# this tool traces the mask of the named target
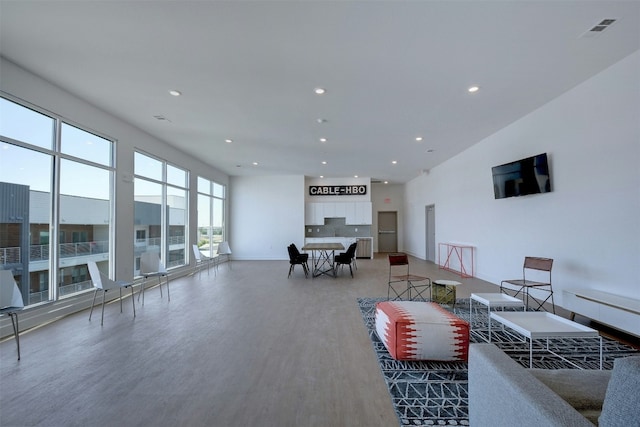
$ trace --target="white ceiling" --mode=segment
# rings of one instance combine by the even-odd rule
[[[541,106],[640,48],[640,1],[228,1],[0,1],[0,55],[168,143],[232,175],[304,174],[308,176],[343,177],[356,175],[403,183],[453,156]],[[606,17],[619,19],[605,31],[594,37],[580,37]],[[481,91],[470,95],[466,89],[477,83]],[[326,87],[326,95],[314,95],[315,87]],[[171,88],[183,92],[179,98],[168,95]]]

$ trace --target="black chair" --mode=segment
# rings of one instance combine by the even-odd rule
[[[292,244],[288,246],[288,250],[290,263],[290,267],[288,277],[289,278],[291,274],[294,269],[295,265],[302,265],[305,275],[305,277],[308,277],[309,270],[308,263],[307,265],[309,255],[305,253],[306,254],[301,254],[296,246],[292,242]]]
[[[337,265],[349,265],[351,276],[353,278],[353,270],[351,264],[355,258],[355,254],[357,246],[356,241],[348,247],[347,251],[339,254],[334,257],[334,263],[337,270]]]

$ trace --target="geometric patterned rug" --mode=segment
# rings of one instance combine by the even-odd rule
[[[467,362],[409,361],[400,361],[392,358],[375,332],[375,303],[387,300],[383,298],[358,298],[358,304],[383,376],[388,388],[400,426],[468,426],[468,389]],[[599,369],[599,341],[592,339],[553,339],[549,345],[554,352],[584,369]],[[529,368],[529,344],[524,342],[518,334],[494,327],[492,331],[492,342],[524,367]],[[533,367],[545,369],[577,368],[564,360],[548,352],[543,347],[547,344],[534,342]],[[603,369],[612,369],[613,359],[638,353],[634,348],[603,336]],[[485,310],[473,311],[473,329],[470,335],[470,343],[486,342],[487,330],[487,315]],[[455,314],[466,321],[470,320],[469,299],[458,299],[456,303]],[[450,311],[454,311],[447,306],[442,306]]]

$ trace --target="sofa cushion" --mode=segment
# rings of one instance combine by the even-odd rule
[[[611,378],[608,385],[607,391],[599,421],[600,427],[619,426],[640,426],[640,356],[634,356],[632,357],[620,358],[615,360]]]
[[[593,427],[593,423],[589,421],[567,402],[549,389],[546,385],[531,374],[530,370],[526,369],[493,344],[472,344],[470,348],[469,367],[469,424],[473,427],[545,427],[550,426]]]
[[[531,369],[530,372],[539,380],[552,390],[594,424],[598,424],[598,418],[600,414],[607,389],[607,385],[611,376],[611,371],[603,370],[556,369],[555,370],[541,369]]]

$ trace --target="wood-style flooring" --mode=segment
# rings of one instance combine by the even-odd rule
[[[220,266],[216,276],[213,271],[171,279],[171,302],[155,288],[146,290],[144,307],[136,301],[137,318],[133,318],[131,303],[126,299],[122,315],[117,302],[106,305],[104,326],[100,326],[100,306],[96,307],[91,322],[87,310],[21,334],[22,361],[17,360],[13,338],[0,343],[0,426],[17,426],[398,426],[386,386],[380,372],[356,302],[357,297],[387,297],[388,260],[382,253],[372,260],[358,258],[353,280],[346,268],[336,279],[325,276],[306,280],[300,265],[288,279],[289,261],[234,261]],[[458,297],[468,297],[471,292],[490,292],[498,290],[495,285],[476,279],[463,279],[428,262],[411,258],[411,273],[463,282],[458,288]]]

